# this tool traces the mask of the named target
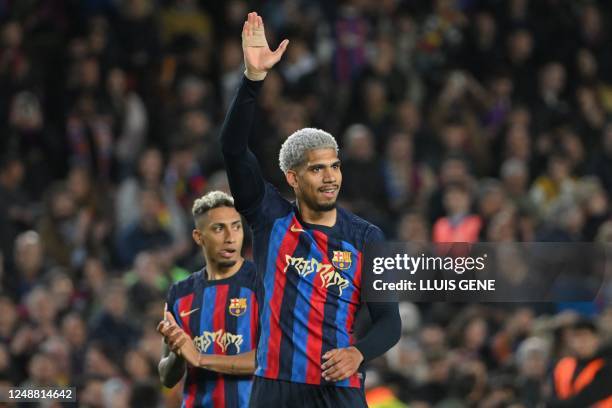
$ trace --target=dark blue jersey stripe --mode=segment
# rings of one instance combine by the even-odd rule
[[[265,273],[263,273],[264,295],[264,300],[261,306],[261,318],[260,322],[261,332],[257,355],[257,369],[255,374],[262,376],[267,368],[268,354],[268,347],[270,336],[271,311],[270,306],[274,288],[277,256],[282,242],[293,218],[293,214],[291,213],[285,217],[277,220],[274,224],[269,236],[270,240],[267,253]]]

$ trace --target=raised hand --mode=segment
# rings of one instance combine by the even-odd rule
[[[263,80],[268,72],[280,59],[284,53],[289,42],[287,39],[283,40],[279,46],[275,51],[271,51],[266,39],[263,22],[262,18],[255,12],[250,12],[244,24],[242,34],[242,44],[246,70],[245,75],[252,80]]]

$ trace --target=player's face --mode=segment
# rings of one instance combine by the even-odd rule
[[[228,268],[236,264],[241,256],[241,250],[244,236],[241,219],[239,214],[233,207],[220,207],[209,210],[199,221],[197,227],[193,232],[193,237],[196,243],[204,249],[207,262],[213,263],[223,268]]]
[[[316,211],[327,211],[332,210],[335,206],[342,182],[342,175],[340,167],[340,162],[335,149],[321,149],[311,150],[307,152],[307,156],[306,163],[294,172],[287,175],[289,183],[294,187],[298,200],[303,204]]]

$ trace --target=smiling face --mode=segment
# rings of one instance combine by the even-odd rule
[[[196,224],[196,229],[193,230],[193,238],[196,243],[203,248],[207,263],[215,265],[221,269],[233,267],[240,259],[244,235],[241,218],[238,212],[232,207],[223,206],[208,210],[207,212],[199,217]]]
[[[295,169],[288,170],[286,174],[287,181],[294,189],[298,202],[314,211],[329,211],[335,208],[336,202],[342,181],[342,175],[340,167],[340,161],[336,151],[332,148],[319,149],[309,150],[306,154],[306,159],[304,163]]]

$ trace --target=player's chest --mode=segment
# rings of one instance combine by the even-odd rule
[[[349,243],[333,236],[326,235],[319,231],[306,229],[297,224],[290,227],[290,233],[294,235],[282,244],[276,254],[274,269],[287,277],[289,281],[304,286],[313,286],[318,290],[332,291],[341,297],[347,290],[352,291],[359,287],[361,271],[361,252]]]
[[[207,287],[195,298],[188,310],[180,311],[182,319],[185,315],[189,318],[188,322],[194,343],[201,352],[212,354],[234,354],[250,350],[252,341],[255,337],[258,314],[258,306],[254,291],[249,288],[226,285],[217,285]]]

